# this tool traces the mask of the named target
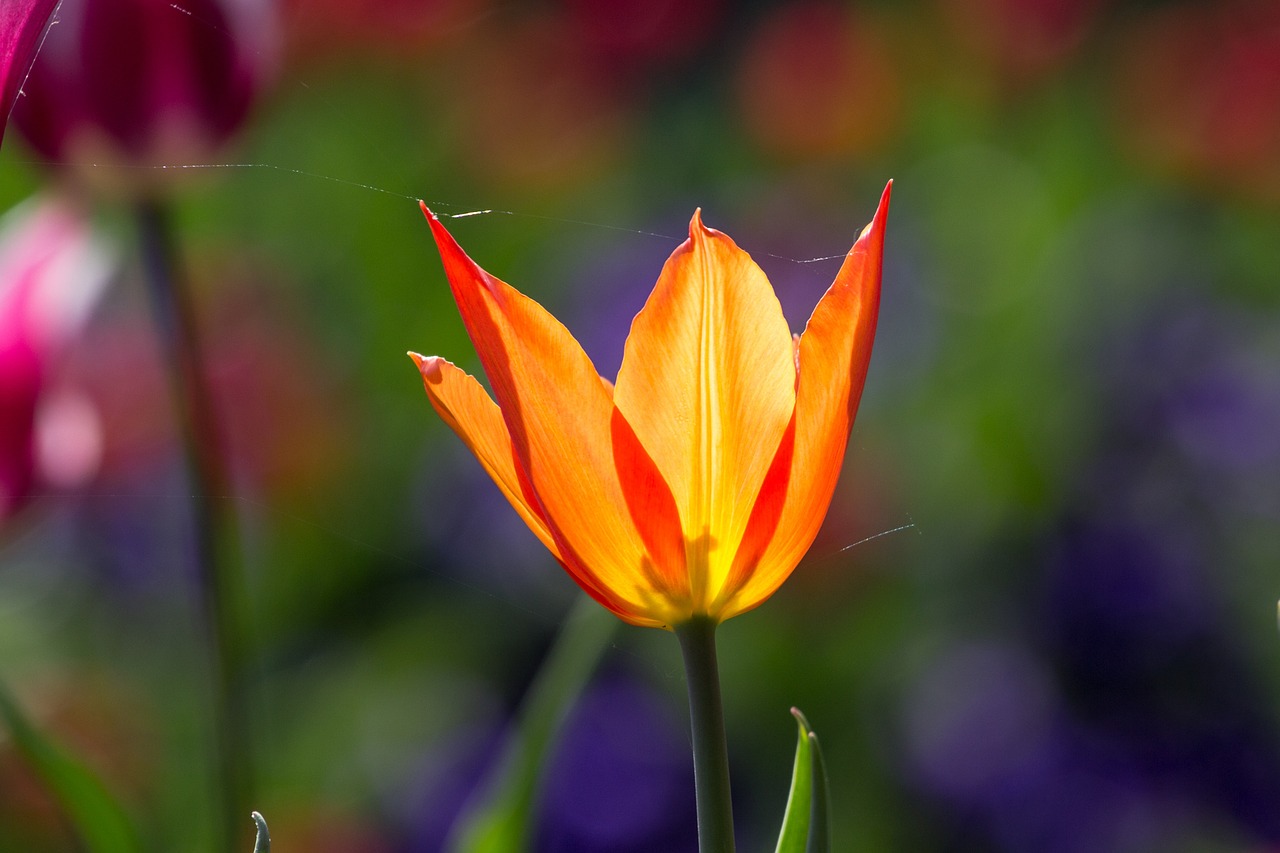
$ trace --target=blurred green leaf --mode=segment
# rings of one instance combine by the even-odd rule
[[[807,737],[811,747],[813,766],[813,780],[812,817],[809,834],[807,853],[828,853],[830,846],[829,780],[826,765],[816,733],[809,731]]]
[[[89,853],[129,853],[141,850],[139,837],[125,811],[93,772],[68,753],[40,734],[25,716],[5,686],[0,682],[0,716],[9,732],[19,753],[30,766],[56,801]]]
[[[799,731],[791,785],[781,830],[775,853],[805,853],[808,841],[812,816],[813,764],[811,730],[805,717],[798,709],[792,708],[791,712],[796,719]]]
[[[477,809],[463,816],[453,833],[448,848],[455,853],[522,853],[527,847],[529,823],[536,804],[537,780],[545,757],[571,705],[588,680],[620,621],[590,598],[583,594],[574,606],[524,702],[515,733],[509,741]]]
[[[264,818],[258,811],[252,811],[251,816],[257,827],[257,831],[254,849],[253,853],[270,853],[271,843],[268,827]]]

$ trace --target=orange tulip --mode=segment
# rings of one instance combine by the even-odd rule
[[[616,384],[601,378],[572,334],[538,303],[483,270],[463,252],[435,215],[424,206],[455,299],[497,400],[496,405],[478,381],[444,359],[410,354],[418,365],[432,406],[473,452],[529,527],[584,590],[627,623],[671,629],[697,616],[719,622],[760,605],[784,582],[813,541],[830,503],[866,375],[878,312],[882,250],[891,183],[871,224],[862,232],[801,335],[793,337],[763,270],[726,235],[703,226],[699,211],[692,217],[689,239],[674,251],[630,331]]]

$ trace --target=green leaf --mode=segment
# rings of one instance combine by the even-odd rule
[[[522,704],[515,734],[510,738],[483,795],[454,828],[446,848],[454,853],[523,853],[527,849],[530,824],[536,805],[538,779],[546,753],[554,744],[568,710],[585,685],[619,624],[619,620],[586,595],[582,595],[570,612],[559,635]]]
[[[799,731],[790,792],[788,798],[782,826],[775,853],[805,853],[809,838],[812,815],[813,763],[811,729],[804,715],[795,707],[790,710],[796,719]]]
[[[0,719],[8,730],[19,753],[39,778],[65,815],[88,853],[135,853],[141,849],[140,839],[127,814],[95,774],[72,756],[39,733],[24,715],[4,685],[0,682]]]
[[[253,853],[270,853],[271,843],[268,827],[264,818],[258,811],[252,811],[251,816],[257,827],[257,831],[254,849]]]
[[[813,786],[812,819],[810,827],[807,853],[830,853],[829,781],[827,769],[816,733],[809,731],[808,736],[813,757]]]

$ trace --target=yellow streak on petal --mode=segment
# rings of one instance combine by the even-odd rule
[[[690,225],[690,239],[677,248],[665,266],[653,293],[633,323],[613,397],[670,488],[680,512],[694,613],[705,613],[722,590],[752,508],[795,406],[795,371],[792,338],[776,297],[763,272],[728,236],[704,226],[697,212]]]

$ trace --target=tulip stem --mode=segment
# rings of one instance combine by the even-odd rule
[[[243,653],[235,605],[238,598],[237,578],[227,560],[236,537],[225,497],[231,493],[212,398],[202,360],[194,310],[180,265],[176,242],[166,209],[158,202],[146,199],[136,209],[144,272],[164,359],[169,369],[173,398],[185,454],[191,500],[201,612],[213,690],[213,746],[219,798],[213,850],[242,849],[243,819],[250,809],[251,773],[246,700],[242,676]]]
[[[733,853],[735,848],[727,745],[714,637],[716,622],[706,617],[695,617],[674,629],[681,645],[689,693],[700,853]]]

